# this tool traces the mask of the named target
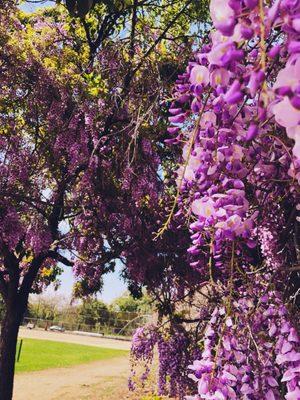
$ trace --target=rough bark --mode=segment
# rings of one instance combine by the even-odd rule
[[[1,326],[0,349],[0,400],[12,400],[13,392],[13,387],[15,367],[15,361],[17,342],[19,327],[23,316],[24,308],[16,302],[6,304],[5,314]]]

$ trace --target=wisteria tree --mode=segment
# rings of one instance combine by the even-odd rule
[[[30,292],[43,290],[59,273],[58,262],[72,267],[78,279],[76,295],[84,295],[99,290],[103,274],[113,269],[116,258],[121,259],[131,291],[137,294],[144,285],[156,300],[158,311],[158,324],[139,329],[133,339],[132,359],[151,361],[156,344],[159,352],[159,393],[182,397],[192,393],[192,399],[279,399],[296,400],[300,398],[298,317],[299,297],[299,179],[300,173],[299,36],[300,0],[212,0],[209,7],[214,30],[204,23],[205,1],[66,1],[69,17],[63,5],[30,16],[19,13],[14,1],[0,2],[1,133],[0,290],[5,306],[0,345],[0,393],[4,400],[11,399],[17,334]],[[202,20],[202,45],[198,43],[196,23]],[[189,64],[185,56],[198,46]],[[167,105],[170,114],[167,140]],[[170,89],[179,73],[173,94]],[[134,388],[134,375],[129,384]]]
[[[158,229],[164,205],[160,200],[164,194],[160,169],[163,162],[162,157],[172,162],[172,152],[164,147],[166,116],[164,99],[170,94],[170,88],[178,73],[178,58],[184,63],[192,42],[186,28],[198,2],[166,2],[158,15],[159,2],[147,1],[125,3],[111,7],[110,2],[97,4],[81,13],[77,5],[68,3],[69,17],[63,5],[31,15],[22,14],[14,1],[1,1],[0,25],[1,111],[0,183],[1,189],[0,226],[0,292],[4,302],[5,311],[1,329],[0,350],[0,387],[1,399],[8,400],[12,398],[16,342],[19,328],[31,292],[39,292],[51,282],[56,280],[60,270],[58,263],[73,268],[78,280],[76,295],[84,295],[101,289],[103,274],[113,269],[115,260],[120,258],[126,267],[125,274],[133,290],[148,282],[157,282],[165,269],[179,267],[177,252],[182,253],[181,238],[171,232],[164,247],[162,242],[153,245],[152,232]],[[125,38],[123,28],[128,30]]]

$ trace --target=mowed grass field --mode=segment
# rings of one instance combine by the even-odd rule
[[[16,363],[16,371],[17,373],[43,370],[53,368],[66,367],[96,361],[120,357],[128,355],[128,351],[124,350],[119,350],[82,345],[44,340],[28,339],[23,339],[23,344],[20,361]]]

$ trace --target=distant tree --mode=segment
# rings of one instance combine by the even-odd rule
[[[142,298],[135,299],[129,292],[125,292],[124,294],[113,301],[110,306],[110,309],[114,311],[127,312],[147,313],[151,312],[152,307],[152,303],[151,299],[147,294],[143,294]]]
[[[84,300],[82,304],[78,306],[77,313],[78,311],[78,323],[83,324],[89,325],[95,327],[97,324],[106,323],[109,319],[110,314],[107,306],[105,303],[94,298],[89,298]]]
[[[58,317],[59,313],[57,300],[54,298],[49,297],[45,298],[43,297],[39,297],[38,299],[34,301],[30,301],[28,308],[28,317],[32,318],[48,320],[53,320]]]

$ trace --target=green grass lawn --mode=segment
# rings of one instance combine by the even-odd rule
[[[51,368],[64,367],[91,362],[93,361],[102,360],[118,357],[128,354],[128,351],[124,350],[118,350],[103,348],[81,345],[43,340],[29,339],[23,339],[23,346],[20,361],[16,363],[16,372],[23,372],[43,370]]]

